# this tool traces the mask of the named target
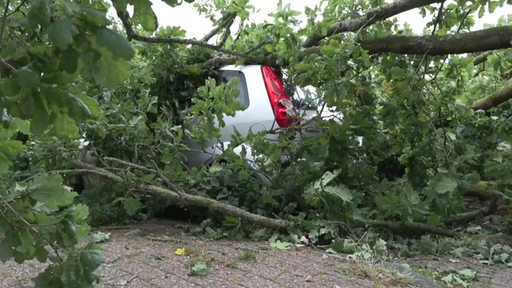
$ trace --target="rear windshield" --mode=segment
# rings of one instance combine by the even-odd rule
[[[238,99],[242,104],[244,108],[242,109],[246,110],[249,106],[249,98],[248,93],[245,76],[242,72],[238,71],[221,71],[222,83],[226,83],[231,79],[235,77],[239,79],[238,80],[237,88],[239,92]]]

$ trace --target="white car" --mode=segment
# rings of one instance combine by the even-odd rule
[[[238,66],[230,65],[220,69],[220,74],[222,78],[222,82],[226,83],[232,78],[238,78],[237,88],[239,92],[238,99],[243,105],[243,110],[237,111],[234,116],[224,116],[225,127],[220,128],[221,136],[217,144],[210,147],[204,147],[191,141],[185,141],[189,149],[185,154],[188,160],[188,167],[198,167],[211,164],[217,156],[222,154],[224,147],[227,147],[235,130],[242,136],[247,136],[250,131],[254,132],[267,131],[265,139],[269,141],[278,141],[278,131],[300,125],[304,130],[314,130],[307,127],[307,120],[318,114],[316,110],[297,111],[292,100],[288,94],[276,72],[270,66],[258,65]],[[245,157],[249,160],[252,160],[251,148],[246,143],[242,144],[233,150],[239,154],[243,145],[247,153]],[[298,133],[297,142],[303,133]],[[323,113],[322,116],[330,116]]]

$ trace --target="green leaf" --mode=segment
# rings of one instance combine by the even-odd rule
[[[60,55],[59,63],[61,68],[66,72],[70,74],[71,74],[75,73],[78,67],[78,59],[80,54],[74,49],[70,47],[69,48],[61,52]]]
[[[471,269],[465,268],[467,269],[464,269],[456,272],[460,275],[464,277],[464,279],[469,280],[471,280],[475,278],[477,274],[477,272]]]
[[[0,261],[3,262],[4,262],[10,259],[13,255],[13,249],[12,249],[16,244],[13,238],[8,236],[9,237],[4,238],[0,243]]]
[[[82,265],[86,271],[88,271],[92,272],[100,266],[102,261],[102,251],[101,246],[97,245],[99,244],[89,243],[81,252],[79,257]]]
[[[29,135],[30,133],[30,121],[21,119],[19,118],[13,118],[10,123],[10,125],[9,129],[13,131],[18,131],[24,134]]]
[[[352,192],[345,185],[341,184],[334,186],[330,186],[324,187],[324,191],[335,197],[340,199],[344,202],[350,202],[353,198]]]
[[[17,154],[25,150],[26,150],[26,146],[21,142],[17,140],[0,140],[0,152],[6,156],[10,159],[14,160]]]
[[[96,42],[101,46],[107,49],[112,52],[115,57],[121,57],[127,60],[129,60],[135,55],[135,51],[132,46],[132,45],[126,38],[119,34],[106,28],[99,28],[95,30],[94,34],[96,38]]]
[[[144,30],[151,32],[155,32],[158,27],[157,17],[151,7],[152,5],[151,1],[147,0],[131,0],[127,2],[134,5],[134,11],[133,15],[132,20],[134,24],[138,24],[142,26]]]
[[[35,0],[37,1],[33,1],[29,2],[31,3],[28,13],[27,12],[28,23],[34,26],[40,25],[44,27],[50,23],[51,15],[50,7],[49,5],[49,1],[47,0]]]
[[[196,262],[190,269],[190,275],[192,275],[203,276],[208,274],[208,269],[207,265],[203,262],[199,261],[200,262]]]
[[[42,175],[35,178],[32,182],[28,184],[27,190],[30,196],[34,199],[44,204],[52,211],[57,211],[61,207],[71,205],[73,201],[77,194],[71,191],[70,188],[62,185],[62,178],[58,175]]]
[[[110,232],[104,233],[106,232],[97,231],[91,235],[92,239],[92,242],[97,243],[103,243],[109,241],[111,237],[111,233]]]
[[[177,6],[182,4],[182,1],[180,0],[161,0],[170,6],[173,7]],[[186,1],[189,3],[192,3],[190,2]]]
[[[82,8],[81,11],[81,19],[83,19],[87,22],[93,25],[98,26],[105,26],[109,24],[110,22],[106,17],[106,13],[103,11],[99,11],[95,9],[87,8]]]
[[[447,193],[452,192],[454,191],[458,184],[456,179],[455,178],[443,175],[439,176],[440,174],[433,178],[433,184],[432,186],[435,192],[439,194],[443,194]]]
[[[391,74],[392,78],[398,80],[402,80],[406,78],[407,76],[407,75],[405,70],[399,67],[392,67],[390,73],[391,71]]]
[[[30,127],[32,132],[36,134],[43,134],[47,130],[50,120],[46,106],[46,98],[42,95],[36,95],[33,99],[33,105],[34,109],[32,114],[31,125]]]
[[[48,35],[50,39],[56,46],[60,48],[64,48],[69,45],[73,43],[73,37],[80,32],[77,29],[72,20],[65,16],[61,16],[61,17],[51,24],[48,29]]]
[[[84,94],[80,93],[72,95],[80,100],[82,105],[87,108],[89,116],[93,117],[95,118],[100,116],[100,110],[98,102],[94,99]]]
[[[106,88],[114,88],[121,83],[127,77],[129,70],[129,66],[127,62],[123,60],[119,59],[115,60],[111,59],[104,59],[97,62],[93,65],[91,71],[94,78],[98,83],[102,85]]]
[[[136,198],[132,197],[125,198],[123,202],[124,208],[128,216],[134,216],[137,212],[142,206],[141,202]]]
[[[489,13],[493,13],[495,10],[495,9],[499,7],[500,5],[499,1],[489,1],[488,3],[488,7]]]
[[[39,87],[40,83],[40,79],[38,74],[27,67],[22,67],[16,71],[18,78],[18,79],[20,86],[26,89],[36,88]]]
[[[79,133],[79,129],[74,119],[73,119],[69,116],[65,114],[60,113],[56,113],[53,118],[54,130],[55,135],[62,138],[68,138],[72,139],[80,137]]]
[[[282,250],[290,250],[292,247],[292,243],[287,242],[283,242],[279,240],[274,241],[276,242],[270,242],[270,246],[273,248],[276,248]]]
[[[321,180],[321,186],[325,186],[327,185],[333,180],[337,177],[338,177],[341,171],[339,168],[338,170],[332,171],[334,172],[329,171],[325,172],[322,177]]]

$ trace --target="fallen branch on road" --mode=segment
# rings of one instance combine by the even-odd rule
[[[217,212],[237,217],[250,223],[273,229],[285,230],[292,226],[291,222],[283,220],[270,218],[249,212],[240,208],[212,199],[187,193],[181,191],[175,191],[153,185],[141,184],[135,184],[135,189],[139,191],[161,196],[173,203],[187,207],[199,207],[206,208],[213,212]],[[125,183],[130,181],[124,178],[104,169],[78,161],[74,161],[73,163],[78,169],[79,173],[88,173],[97,175],[119,183]]]

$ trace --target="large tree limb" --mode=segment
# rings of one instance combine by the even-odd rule
[[[512,84],[506,86],[495,92],[487,96],[486,97],[476,101],[472,104],[471,108],[475,110],[488,110],[501,104],[507,101],[512,98]]]
[[[400,54],[444,55],[470,53],[500,49],[512,47],[511,41],[512,39],[512,26],[506,26],[480,30],[466,33],[440,36],[436,35],[426,36],[398,36],[394,35],[380,38],[361,40],[361,46],[371,54],[388,52]]]
[[[234,216],[254,224],[274,229],[285,230],[290,227],[291,227],[292,223],[288,221],[270,218],[255,214],[234,206],[217,201],[213,199],[172,190],[153,185],[141,184],[135,184],[136,191],[137,190],[161,196],[169,200],[170,202],[187,207],[200,207],[205,208],[213,212],[217,212]],[[119,183],[124,183],[128,181],[124,178],[104,169],[78,161],[74,161],[74,165],[79,168],[79,172],[98,175]]]
[[[444,0],[399,0],[370,11],[360,18],[343,21],[336,23],[328,28],[325,34],[317,33],[307,38],[303,44],[303,47],[311,47],[318,44],[319,41],[334,34],[346,32],[354,32],[377,22],[409,10],[416,8],[421,7],[435,3],[444,2]]]

